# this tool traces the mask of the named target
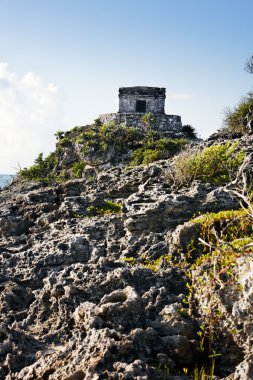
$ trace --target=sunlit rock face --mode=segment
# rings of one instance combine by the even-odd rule
[[[206,311],[210,284],[207,280],[208,272],[214,273],[214,266],[207,267],[205,260],[194,266],[202,251],[199,238],[202,224],[192,221],[194,215],[239,209],[241,204],[224,186],[196,181],[178,188],[168,177],[174,158],[143,166],[130,167],[113,165],[109,168],[88,167],[82,178],[49,185],[42,182],[26,182],[19,178],[0,194],[0,380],[97,380],[192,380],[194,367],[200,368],[209,362],[209,351],[200,352],[200,331]],[[235,280],[227,284],[216,282],[211,299],[219,303],[221,313],[213,326],[218,328],[215,343],[221,356],[215,359],[216,380],[252,380],[253,372],[252,328],[253,302],[253,260],[251,252],[245,252],[234,264],[232,272]],[[252,153],[253,135],[238,140],[238,147],[248,153]],[[62,157],[70,161],[74,160],[73,145],[68,144]],[[113,209],[102,212],[105,199],[119,206]],[[196,301],[188,314],[189,286]],[[201,279],[191,288],[192,277]],[[198,147],[210,145],[210,141],[199,143]],[[59,166],[64,167],[63,161],[59,161]]]

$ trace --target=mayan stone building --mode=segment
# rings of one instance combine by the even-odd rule
[[[142,113],[151,112],[154,114],[164,114],[165,94],[165,88],[141,87],[129,87],[125,88],[119,88],[119,113]]]
[[[111,113],[99,116],[100,120],[104,123],[114,121],[118,123],[123,123],[128,126],[138,127],[143,128],[142,117],[144,113],[152,113],[154,116],[153,128],[164,135],[173,136],[180,134],[182,127],[181,117],[177,115],[167,115],[164,110],[165,104],[166,92],[166,88],[136,86],[138,87],[125,87],[119,88],[119,109],[118,113]]]

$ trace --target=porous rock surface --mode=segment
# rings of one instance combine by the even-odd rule
[[[0,193],[0,310],[0,379],[40,380],[151,379],[191,379],[182,368],[192,368],[202,362],[198,347],[197,325],[194,320],[180,312],[187,290],[185,284],[187,280],[186,271],[181,265],[163,265],[162,259],[157,271],[144,265],[131,265],[129,258],[145,258],[151,261],[169,253],[179,257],[189,233],[186,223],[195,213],[239,208],[238,201],[222,188],[196,182],[189,188],[173,189],[165,178],[169,163],[165,161],[144,167],[132,168],[114,168],[102,171],[93,179],[85,178],[50,187],[46,187],[38,183],[24,183],[20,181]],[[243,292],[234,290],[231,303],[223,296],[227,316],[240,332],[232,343],[240,348],[223,370],[225,379],[251,379],[253,371],[252,334],[252,269],[251,257],[246,259],[241,268]],[[122,204],[122,213],[90,216],[87,210],[90,205],[99,206],[106,198]]]

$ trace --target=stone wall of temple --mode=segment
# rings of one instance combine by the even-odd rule
[[[104,123],[114,122],[118,124],[124,124],[129,127],[145,128],[142,119],[143,115],[147,113],[152,113],[154,117],[154,121],[152,123],[152,129],[155,130],[164,136],[173,137],[180,136],[182,128],[181,116],[175,115],[169,115],[165,114],[164,109],[166,93],[166,88],[137,86],[135,87],[125,87],[119,88],[119,113],[111,113],[100,115],[99,119]]]
[[[180,134],[182,127],[181,117],[177,115],[154,114],[154,120],[152,128],[160,133],[165,136],[172,137],[178,134]],[[118,124],[122,123],[130,127],[145,128],[141,119],[144,114],[132,113],[107,113],[109,114],[100,115],[99,118],[102,123],[114,122]]]
[[[135,113],[133,112],[141,113],[146,113],[150,112],[154,114],[164,114],[165,94],[165,88],[149,87],[125,87],[119,89],[119,113]]]

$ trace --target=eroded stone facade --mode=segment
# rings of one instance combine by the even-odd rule
[[[177,134],[180,134],[182,127],[181,117],[176,115],[154,114],[154,120],[152,124],[152,128],[157,131],[164,135],[173,137]],[[141,119],[144,114],[132,113],[112,113],[106,114],[100,116],[101,123],[105,123],[114,122],[118,124],[124,124],[130,127],[144,128],[144,125]]]

